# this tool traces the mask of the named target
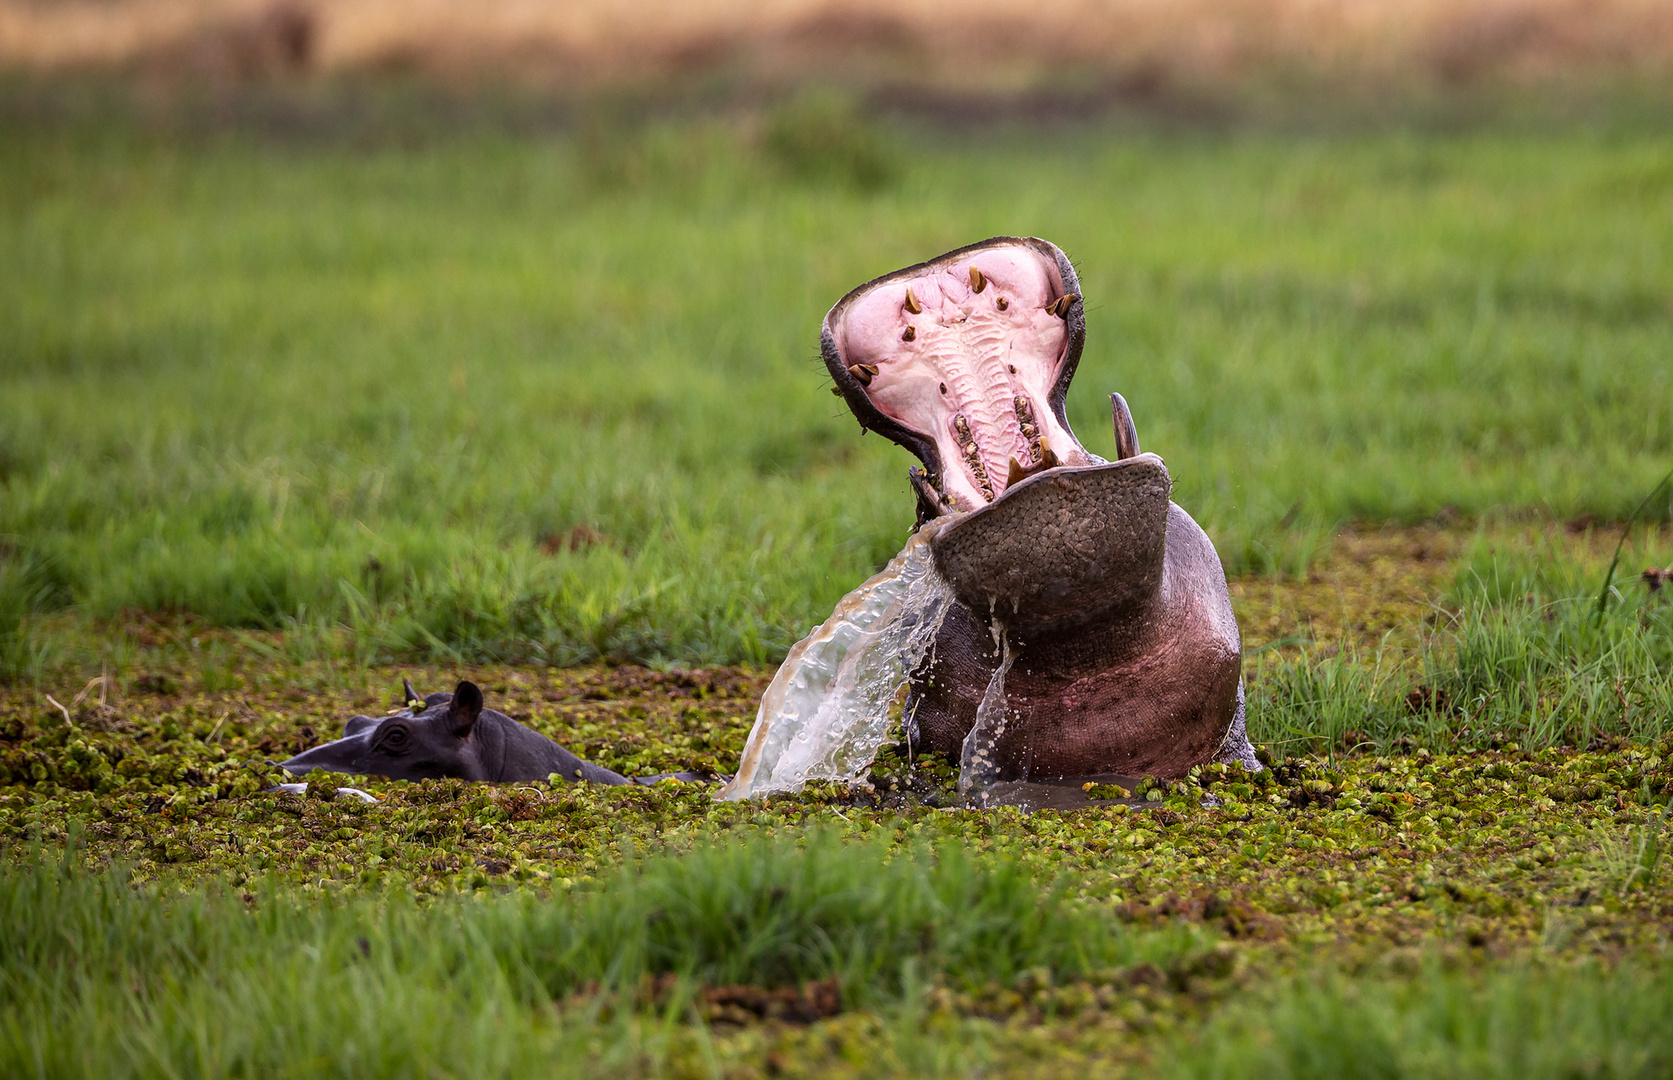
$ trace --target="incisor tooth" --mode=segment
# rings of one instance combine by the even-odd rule
[[[1047,306],[1046,310],[1057,317],[1065,318],[1074,301],[1078,299],[1078,295],[1070,293],[1059,297]]]
[[[905,310],[914,315],[921,314],[922,308],[912,290],[908,288],[905,294]]]
[[[874,365],[862,365],[858,364],[848,367],[848,373],[863,385],[869,385],[872,380],[878,372],[878,368]]]
[[[916,336],[915,327],[909,325],[904,329],[902,336],[902,340],[906,342],[914,341]]]
[[[971,289],[975,293],[981,293],[985,288],[987,281],[981,271],[973,265],[969,267],[969,277]]]

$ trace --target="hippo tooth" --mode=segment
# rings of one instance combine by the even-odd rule
[[[972,293],[981,293],[985,288],[987,283],[986,279],[982,273],[976,266],[972,265],[969,269],[969,280]]]
[[[912,290],[908,288],[905,294],[904,308],[913,315],[921,314],[923,309]]]
[[[915,340],[916,335],[916,331],[915,327],[908,325],[904,330],[902,334],[902,341],[909,342]]]

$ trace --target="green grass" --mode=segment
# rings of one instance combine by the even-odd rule
[[[1000,858],[979,867],[961,846],[888,855],[888,843],[846,843],[815,831],[804,843],[759,838],[650,858],[577,893],[449,897],[421,906],[398,892],[309,897],[284,889],[138,888],[120,871],[88,872],[77,857],[29,857],[0,867],[0,1070],[13,1077],[343,1076],[680,1076],[829,1075],[846,1063],[867,1075],[1110,1075],[1169,1075],[1218,1078],[1659,1077],[1673,1062],[1673,981],[1663,960],[1647,957],[1619,965],[1553,954],[1494,964],[1408,949],[1348,970],[1311,957],[1306,974],[1239,978],[1235,956],[1193,928],[1132,929],[1105,906],[1079,903]],[[723,1024],[727,988],[805,987],[822,978],[841,988],[828,1007],[870,1009],[800,1030]],[[1091,1035],[1106,1040],[1100,1055],[1077,1058],[1068,1049]],[[1086,1019],[1106,1010],[1125,1019],[1089,1030]],[[1009,1011],[1034,1018],[1021,1026],[984,1018]],[[976,1007],[965,990],[988,991]]]
[[[1673,602],[1622,574],[1608,606],[1600,613],[1596,594],[1605,572],[1592,560],[1576,559],[1548,544],[1490,544],[1478,537],[1459,560],[1454,585],[1436,604],[1414,646],[1386,641],[1370,649],[1332,642],[1288,656],[1257,655],[1251,673],[1250,736],[1282,752],[1392,751],[1397,745],[1482,748],[1510,743],[1536,747],[1584,747],[1610,737],[1648,744],[1673,733]],[[1634,554],[1659,566],[1673,559],[1658,537]]]
[[[1665,1022],[1673,1002],[1673,977],[1665,967],[1506,968],[1483,975],[1466,975],[1432,966],[1405,978],[1315,977],[1284,986],[1255,1004],[1232,1009],[1187,1044],[1171,1074],[1196,1080],[1231,1080],[1239,1077],[1298,1080],[1387,1080],[1521,1078],[1648,1078],[1666,1075],[1673,1066],[1673,1033]]]
[[[574,139],[452,135],[401,149],[224,138],[197,142],[103,131],[18,130],[0,150],[0,659],[0,676],[33,680],[65,666],[131,663],[135,611],[196,626],[284,632],[247,641],[286,656],[576,663],[608,656],[669,663],[770,662],[901,544],[912,517],[904,451],[860,435],[813,358],[820,316],[846,289],[877,274],[991,233],[1042,234],[1077,261],[1088,298],[1089,346],[1069,402],[1073,423],[1092,451],[1111,450],[1104,394],[1119,388],[1133,405],[1143,444],[1168,458],[1179,501],[1210,528],[1232,572],[1299,572],[1336,523],[1528,507],[1553,515],[1621,519],[1673,458],[1673,140],[1659,134],[1130,136],[1090,129],[963,139],[865,128],[818,101],[799,106],[833,148],[827,156],[778,116],[759,143],[730,123],[589,129]]]
[[[659,990],[671,1024],[696,1011],[696,990],[740,984],[766,989],[829,981],[840,995],[825,1008],[900,1005],[935,985],[978,988],[996,979],[1008,987],[1024,969],[1067,981],[1111,978],[1142,963],[1183,973],[1201,969],[1210,939],[1193,930],[1135,931],[999,859],[979,867],[962,849],[888,855],[887,844],[849,844],[815,833],[803,842],[762,840],[707,847],[619,871],[588,892],[545,897],[529,891],[483,900],[452,898],[419,908],[398,893],[317,902],[280,890],[240,896],[221,888],[179,894],[134,889],[120,872],[87,873],[75,859],[29,859],[0,868],[0,1070],[9,1076],[330,1075],[534,1075],[557,1062],[563,1075],[602,1075],[638,1050],[633,1024],[600,1022],[600,1009],[632,1011]],[[607,1054],[587,1045],[602,1034],[628,1046]]]

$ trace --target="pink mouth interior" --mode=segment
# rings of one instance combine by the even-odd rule
[[[933,441],[942,457],[941,491],[955,510],[970,510],[991,502],[1016,479],[1055,464],[1097,464],[1054,413],[1049,398],[1065,362],[1069,336],[1065,315],[1078,298],[1066,293],[1058,268],[1041,253],[1020,244],[1003,244],[929,264],[914,276],[889,278],[852,299],[830,328],[842,361],[881,413]]]

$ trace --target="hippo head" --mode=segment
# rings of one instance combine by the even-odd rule
[[[936,567],[955,593],[926,669],[914,674],[908,733],[920,750],[959,753],[996,671],[1008,680],[1005,731],[994,751],[1002,778],[1022,779],[1114,774],[1178,775],[1221,754],[1254,764],[1243,735],[1240,641],[1223,572],[1208,536],[1171,499],[1171,479],[1162,458],[1141,451],[1126,401],[1112,393],[1116,461],[1105,461],[1083,449],[1068,424],[1064,401],[1084,344],[1085,326],[1078,279],[1064,252],[1044,240],[1000,236],[879,278],[850,292],[831,309],[822,328],[822,355],[840,393],[861,423],[909,449],[923,464],[910,472],[921,521],[957,513],[930,541]],[[1001,669],[1002,637],[1015,662]]]
[[[1055,465],[1086,466],[1100,461],[1082,448],[1068,426],[1063,402],[1084,346],[1085,326],[1077,277],[1065,254],[1044,240],[1001,237],[980,243],[879,278],[849,293],[830,310],[822,329],[822,354],[840,392],[863,426],[898,442],[919,457],[928,472],[913,476],[923,517],[984,507],[1021,479]]]
[[[938,567],[966,605],[999,612],[1013,625],[1075,623],[1149,598],[1160,580],[1171,482],[1161,458],[1139,452],[1136,430],[1122,396],[1112,394],[1118,462],[1107,462],[1083,449],[1066,419],[1065,398],[1081,354],[1086,332],[1077,276],[1062,250],[1043,240],[1002,237],[982,242],[875,280],[845,296],[828,314],[822,332],[823,355],[840,392],[865,427],[881,432],[917,455],[925,467],[912,473],[921,520],[961,511],[967,516],[940,534],[934,545]]]
[[[279,764],[294,775],[317,769],[332,772],[385,776],[394,779],[456,778],[477,781],[491,778],[480,753],[482,740],[472,738],[484,709],[483,693],[473,682],[461,681],[452,694],[437,693],[422,697],[403,679],[407,708],[381,719],[359,714],[346,721],[341,739],[312,748]]]

